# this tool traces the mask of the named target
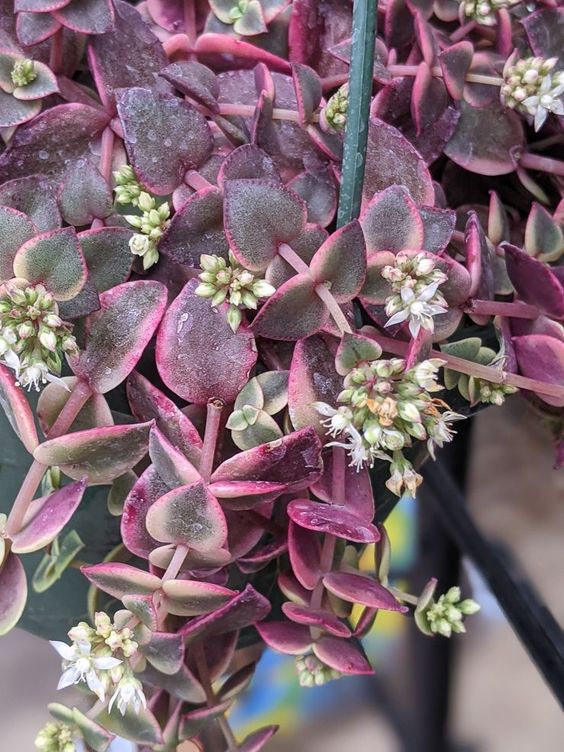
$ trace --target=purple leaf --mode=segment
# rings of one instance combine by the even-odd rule
[[[564,382],[564,342],[551,336],[540,334],[532,334],[514,337],[512,341],[520,372],[525,376],[561,386]],[[538,393],[539,397],[546,403],[559,407],[564,406],[564,397],[553,397]]]
[[[28,122],[41,112],[42,104],[40,99],[28,101],[18,99],[11,94],[8,94],[0,89],[0,128],[10,128]]]
[[[124,544],[129,551],[137,556],[147,559],[150,553],[159,546],[159,542],[148,533],[145,523],[148,510],[153,503],[170,490],[158,476],[151,465],[139,478],[131,490],[125,501],[121,522],[121,536]]]
[[[233,180],[262,178],[271,181],[280,182],[280,176],[275,164],[269,154],[253,144],[245,144],[230,152],[221,165],[218,175],[218,186],[223,189],[228,181]]]
[[[351,631],[336,615],[328,611],[313,609],[289,602],[282,605],[282,610],[287,617],[291,621],[311,627],[318,627],[324,631],[334,636],[347,638],[351,636]]]
[[[15,0],[14,5],[14,11],[16,12],[27,11],[37,13],[46,13],[62,7],[69,3],[70,0]]]
[[[72,0],[63,7],[53,12],[54,17],[62,24],[73,31],[85,34],[103,34],[112,30],[114,21],[114,8],[112,0]]]
[[[247,736],[239,746],[239,752],[258,752],[262,749],[278,730],[278,725],[264,727],[253,732]]]
[[[439,62],[443,76],[443,80],[449,94],[454,100],[462,100],[466,83],[466,75],[469,71],[474,52],[473,45],[468,41],[462,41],[443,50],[438,56]]]
[[[313,531],[328,533],[354,542],[369,543],[377,542],[380,538],[380,534],[375,526],[352,513],[345,507],[340,505],[319,503],[308,499],[294,499],[289,505],[287,510],[290,518],[293,522],[300,526]]]
[[[218,112],[217,100],[219,95],[219,85],[215,73],[207,67],[196,61],[179,61],[166,66],[160,71],[160,75],[173,85],[176,89],[213,112]]]
[[[178,263],[190,266],[198,266],[201,254],[213,254],[227,258],[229,248],[223,229],[223,198],[220,190],[214,187],[206,187],[194,193],[174,215],[159,244],[159,251],[165,254]]]
[[[90,144],[98,137],[108,121],[108,115],[99,109],[82,104],[70,103],[53,107],[38,116],[31,122],[19,128],[11,140],[10,145],[0,156],[0,171],[4,181],[35,174],[58,177],[66,170],[69,163],[90,154]]]
[[[160,97],[149,89],[136,87],[116,91],[117,108],[124,134],[124,141],[128,156],[137,176],[146,188],[157,195],[167,195],[180,185],[187,170],[196,169],[206,161],[212,149],[212,136],[206,120],[192,105],[175,97]]]
[[[153,595],[134,595],[123,595],[122,602],[126,608],[154,633],[158,630],[158,614],[155,605]]]
[[[13,263],[18,250],[24,243],[32,238],[36,233],[36,229],[29,217],[17,210],[6,206],[0,206],[0,281],[9,280],[14,277]]]
[[[141,651],[152,666],[162,673],[169,675],[173,675],[180,671],[184,663],[185,653],[185,646],[181,635],[172,633],[154,631],[148,644],[142,646]],[[163,581],[163,590],[168,583]]]
[[[247,585],[245,590],[211,614],[195,618],[188,622],[180,631],[189,641],[196,638],[207,639],[212,636],[240,630],[261,620],[269,613],[271,607],[269,601],[254,589],[251,585]]]
[[[224,225],[230,248],[241,264],[252,271],[263,271],[275,256],[281,243],[289,243],[303,232],[307,217],[305,204],[299,196],[279,183],[264,179],[242,180],[227,180],[224,189]]]
[[[107,484],[135,466],[146,454],[151,423],[140,424],[103,427],[73,433],[49,440],[38,446],[34,453],[34,458],[43,464],[60,466],[63,472],[70,477],[77,480],[86,476],[90,484]]]
[[[439,254],[445,250],[451,239],[455,228],[456,218],[456,213],[449,209],[443,209],[427,206],[419,207],[419,212],[423,221],[424,229],[424,236],[422,244],[422,248],[430,253]]]
[[[308,651],[312,642],[310,631],[305,625],[284,621],[268,621],[260,624],[256,627],[261,637],[268,647],[285,654],[301,656]]]
[[[246,328],[240,327],[236,333],[232,331],[223,312],[212,307],[209,301],[195,294],[198,281],[193,279],[183,289],[166,313],[158,334],[156,356],[159,373],[165,384],[184,400],[204,405],[211,398],[221,399],[227,403],[233,402],[248,379],[250,371],[257,359],[254,337]]]
[[[310,265],[310,270],[316,284],[326,284],[337,303],[344,303],[349,301],[357,295],[362,287],[366,272],[366,250],[363,232],[359,220],[353,220],[332,234],[315,254]]]
[[[180,616],[197,616],[214,611],[235,595],[237,595],[236,591],[215,584],[193,580],[167,580],[163,582],[164,604],[168,612]]]
[[[18,622],[26,605],[27,597],[27,584],[25,572],[20,558],[9,552],[0,569],[0,636],[7,634]]]
[[[356,647],[351,640],[346,640],[335,637],[327,637],[322,638],[313,645],[313,651],[317,658],[328,666],[341,673],[346,674],[373,674],[374,672],[359,644]]]
[[[534,201],[528,216],[525,233],[525,247],[528,253],[535,257],[541,256],[541,260],[558,260],[564,248],[564,234],[559,224],[544,207]],[[505,240],[509,238],[508,234],[504,234],[499,238]],[[508,223],[506,214],[504,211],[505,227]],[[504,206],[499,202],[500,212]],[[491,240],[491,234],[488,229],[488,234]]]
[[[504,251],[507,270],[510,279],[520,297],[526,302],[537,307],[546,314],[558,319],[564,318],[564,288],[548,266],[515,246],[505,242],[502,246]]]
[[[195,741],[191,741],[192,737],[194,737],[199,734],[216,719],[224,713],[232,704],[228,701],[222,701],[210,707],[206,706],[191,710],[183,715],[181,718],[179,729],[179,738],[190,739],[181,746],[187,745],[187,752],[202,752],[202,748]]]
[[[397,611],[404,613],[408,611],[407,607],[398,602],[391,592],[374,579],[361,575],[345,572],[331,572],[323,578],[324,585],[331,593],[344,600],[354,603],[359,603],[368,607],[391,611]]]
[[[16,387],[14,373],[0,363],[0,404],[11,426],[29,453],[32,453],[39,444],[32,411],[24,394],[20,388]]]
[[[494,298],[494,281],[490,258],[490,253],[487,242],[486,236],[475,212],[471,212],[466,226],[464,239],[465,243],[466,259],[467,268],[471,278],[471,287],[467,295],[481,299],[490,300]],[[487,323],[488,319],[482,320],[478,316],[478,323]]]
[[[170,489],[189,484],[199,482],[201,478],[199,473],[194,466],[178,449],[173,446],[157,427],[153,426],[150,433],[149,444],[149,454],[154,467],[158,475]]]
[[[33,175],[9,181],[0,186],[0,205],[4,207],[10,207],[28,216],[39,232],[56,229],[61,226],[61,219],[55,195],[48,180],[38,175]],[[4,230],[2,230],[0,236],[4,239]],[[28,239],[26,236],[22,242]],[[13,231],[7,234],[12,235]]]
[[[81,501],[86,487],[86,482],[83,480],[63,487],[37,502],[37,510],[32,518],[22,529],[12,536],[12,549],[14,553],[29,553],[37,551],[52,542],[71,518]]]
[[[175,674],[169,675],[159,672],[149,664],[139,676],[140,680],[154,687],[159,690],[163,690],[171,694],[172,696],[190,703],[195,703],[200,704],[205,702],[205,694],[204,690],[193,674],[185,665]]]
[[[78,382],[77,377],[63,377],[63,384],[56,382],[48,384],[41,392],[37,405],[36,411],[43,433],[47,434],[49,430],[56,420]],[[67,433],[99,427],[114,425],[113,417],[107,401],[102,395],[94,394],[87,401],[69,428]]]
[[[115,24],[112,30],[91,39],[88,49],[88,58],[97,88],[104,105],[110,111],[115,110],[115,93],[117,89],[137,86],[166,93],[170,91],[170,87],[156,76],[167,63],[167,57],[159,40],[152,32],[137,10],[126,3],[119,0],[115,5]],[[133,65],[124,64],[123,55],[126,48],[129,60],[135,61]]]
[[[359,297],[363,304],[383,305],[388,297],[393,294],[392,288],[390,282],[382,276],[382,272],[385,266],[395,266],[395,254],[389,251],[377,251],[371,255],[368,261],[365,282],[360,292]]]
[[[417,138],[440,120],[447,107],[447,96],[444,84],[438,78],[434,77],[429,66],[426,62],[420,62],[413,83],[411,101],[411,114]]]
[[[129,243],[132,233],[129,229],[120,227],[104,227],[96,229],[92,229],[79,233],[78,238],[89,272],[89,276],[98,292],[102,293],[127,281],[131,273],[133,258],[129,247]]]
[[[81,572],[99,589],[120,600],[124,595],[150,595],[161,588],[161,580],[154,575],[127,564],[114,562],[91,565],[81,567]]]
[[[59,194],[59,204],[63,218],[67,223],[78,227],[89,224],[96,218],[105,218],[111,214],[113,206],[113,198],[108,185],[96,167],[87,159],[78,160],[69,167],[63,179]]]
[[[362,212],[360,222],[365,236],[367,251],[369,255],[377,251],[390,251],[395,253],[406,250],[418,250],[423,247],[424,233],[424,223],[419,211],[406,188],[402,185],[392,185],[373,196]]]
[[[348,3],[344,3],[339,0],[295,0],[292,5],[289,32],[289,59],[293,62],[308,64],[316,70],[320,76],[327,76],[346,72],[347,66],[333,56],[329,51],[331,47],[351,37],[352,12]]]
[[[136,281],[123,284],[105,292],[100,297],[101,309],[90,316],[87,322],[88,335],[85,347],[77,364],[72,364],[75,374],[88,382],[93,391],[100,393],[106,393],[120,384],[134,368],[156,329],[164,312],[167,300],[167,290],[161,283],[150,281]]]
[[[307,217],[308,223],[314,223],[326,227],[334,220],[337,204],[337,194],[335,180],[330,169],[311,171],[307,170],[297,175],[287,185],[305,201],[307,208]],[[293,250],[297,250],[295,244]]]
[[[562,54],[562,28],[564,13],[562,7],[547,7],[524,16],[520,23],[525,27],[526,33],[531,47],[535,55],[545,58],[558,57]]]
[[[135,371],[128,378],[126,387],[128,399],[132,412],[138,420],[143,421],[154,420],[157,427],[170,442],[193,464],[198,466],[202,441],[198,432],[187,416],[167,397],[140,374]]]
[[[344,472],[344,498],[336,500],[342,502],[345,508],[359,518],[369,523],[373,522],[375,510],[374,499],[368,468],[363,468],[359,471],[345,463]],[[323,473],[319,480],[312,485],[311,490],[322,500],[330,503],[335,501],[335,493],[333,487],[333,472],[334,452],[326,450],[323,456]]]
[[[292,75],[295,91],[298,110],[302,124],[305,125],[311,120],[312,116],[319,106],[322,96],[322,88],[321,81],[317,73],[311,67],[295,62],[292,66]]]
[[[187,546],[203,553],[223,546],[227,537],[227,526],[222,510],[214,496],[208,491],[202,483],[194,483],[174,489],[163,496],[151,505],[147,513],[146,524],[149,534],[161,542]]]
[[[318,536],[290,521],[288,529],[288,551],[293,572],[302,586],[308,590],[313,590],[319,581],[321,574],[320,564],[321,554],[321,546]]]
[[[18,40],[22,46],[27,47],[35,45],[53,36],[61,27],[57,20],[49,13],[41,13],[19,12],[16,17],[16,31]]]

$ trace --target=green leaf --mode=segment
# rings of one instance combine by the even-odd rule
[[[382,354],[382,349],[375,341],[360,335],[345,333],[342,338],[338,348],[335,363],[337,373],[344,376],[362,363],[378,360]]]
[[[51,546],[51,552],[45,555],[39,564],[32,578],[32,587],[35,593],[42,593],[49,589],[60,578],[79,552],[84,548],[84,544],[76,531],[71,530],[64,538],[60,544],[57,537]]]
[[[130,707],[123,717],[115,704],[111,714],[104,710],[96,719],[106,729],[117,735],[139,744],[158,744],[162,742],[162,735],[160,727],[156,719],[149,709],[142,709],[136,714]]]
[[[96,752],[106,752],[108,749],[114,737],[93,720],[89,718],[76,708],[72,708],[72,712],[74,721],[78,727],[86,743]]]
[[[256,378],[262,391],[264,402],[261,408],[271,416],[279,412],[286,406],[288,399],[288,387],[289,371],[268,371],[257,376]]]

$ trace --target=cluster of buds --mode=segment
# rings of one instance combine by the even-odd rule
[[[296,667],[300,686],[305,687],[321,686],[332,680],[341,678],[341,673],[329,667],[323,663],[313,654],[309,654],[296,659]]]
[[[15,87],[24,87],[30,84],[37,78],[37,74],[34,61],[26,58],[20,58],[14,64],[11,73],[11,78]]]
[[[131,204],[141,211],[141,215],[125,215],[126,221],[139,232],[135,233],[130,239],[129,244],[130,249],[133,254],[141,257],[143,261],[143,267],[145,271],[158,262],[159,258],[157,247],[164,232],[170,223],[170,206],[166,201],[157,206],[155,198],[141,188],[130,165],[125,165],[118,171],[114,172],[116,202],[120,204]]]
[[[112,691],[109,707],[110,712],[115,702],[123,716],[130,705],[136,713],[147,704],[140,681],[135,678],[130,659],[137,654],[138,645],[134,638],[133,631],[127,626],[119,628],[105,612],[98,612],[95,617],[95,627],[91,626],[85,622],[81,622],[67,633],[72,645],[52,640],[51,644],[63,659],[63,672],[57,688],[59,689],[82,682],[104,702],[107,694]]]
[[[76,748],[71,727],[64,723],[58,722],[48,722],[41,730],[38,734],[35,740],[35,748],[40,752],[75,752]]]
[[[500,406],[504,403],[506,396],[517,392],[517,388],[511,385],[495,383],[480,379],[475,378],[476,387],[478,399],[475,401]]]
[[[200,265],[203,271],[199,276],[201,281],[196,290],[196,294],[202,297],[210,298],[212,306],[219,306],[225,302],[229,304],[226,317],[229,324],[233,331],[237,331],[242,321],[242,309],[256,309],[259,299],[268,298],[275,292],[275,288],[263,279],[259,279],[239,263],[233,254],[229,251],[229,261],[219,256],[203,254],[200,258]]]
[[[332,95],[320,114],[320,124],[325,130],[334,131],[342,131],[346,127],[348,108],[348,99],[349,95],[348,84],[344,84]]]
[[[417,626],[424,634],[431,635],[439,634],[445,637],[449,637],[454,633],[464,633],[466,629],[463,622],[464,616],[475,614],[480,610],[480,605],[471,599],[461,600],[461,591],[459,587],[452,587],[435,601],[433,596],[438,582],[433,578],[425,588],[418,601],[414,616]]]
[[[541,128],[549,114],[564,115],[564,103],[562,99],[564,92],[564,71],[554,71],[558,58],[529,57],[525,59],[517,60],[513,54],[507,61],[504,67],[503,74],[504,83],[501,87],[500,95],[502,104],[534,118],[534,127],[537,131]]]
[[[434,332],[433,316],[444,313],[448,310],[448,304],[438,289],[447,279],[447,275],[435,267],[435,259],[424,253],[419,253],[414,256],[401,252],[396,255],[394,265],[388,265],[383,268],[381,274],[391,285],[393,292],[386,300],[385,312],[390,317],[385,326],[396,325],[408,320],[411,336],[416,337],[421,328]]]
[[[232,7],[229,12],[230,19],[234,22],[241,18],[247,10],[250,2],[250,0],[236,0],[235,4]]]
[[[57,379],[61,372],[62,364],[62,353],[73,355],[78,352],[76,341],[71,332],[71,325],[60,319],[58,306],[51,293],[41,284],[31,285],[24,280],[18,279],[6,283],[0,286],[0,360],[15,371],[18,382],[22,387],[39,389],[41,384]]]
[[[346,375],[343,389],[338,398],[342,405],[336,409],[322,402],[314,403],[314,407],[326,419],[322,421],[331,436],[346,440],[332,443],[346,449],[351,459],[351,464],[359,470],[365,465],[372,467],[376,458],[391,462],[391,477],[386,485],[399,496],[404,486],[413,494],[421,481],[411,464],[402,454],[402,450],[413,445],[413,439],[427,441],[429,452],[434,458],[434,448],[452,440],[454,432],[449,424],[464,417],[449,410],[445,402],[431,396],[432,392],[440,391],[443,387],[437,383],[438,369],[445,361],[434,359],[421,362],[406,371],[406,360],[396,358],[388,360],[376,360],[359,365]]]
[[[470,19],[480,25],[487,26],[493,26],[497,25],[497,13],[502,9],[510,7],[521,1],[519,0],[462,0],[460,7],[461,24],[465,23],[466,19]]]

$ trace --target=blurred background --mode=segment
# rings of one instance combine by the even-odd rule
[[[299,688],[292,659],[267,652],[262,658],[254,685],[232,714],[233,725],[241,736],[260,725],[279,722],[283,728],[266,749],[272,752],[406,752],[446,752],[446,748],[421,744],[413,734],[425,727],[436,660],[445,660],[444,651],[428,655],[429,683],[414,680],[413,665],[418,645],[405,620],[392,614],[380,614],[366,645],[376,671],[375,679],[344,679],[313,690]],[[560,624],[564,624],[564,471],[553,472],[553,455],[549,433],[522,398],[513,397],[501,408],[484,410],[475,420],[468,478],[468,503],[484,534],[509,546]],[[564,715],[476,572],[464,561],[463,592],[481,602],[481,612],[467,620],[468,634],[453,638],[450,644],[453,674],[449,692],[449,752],[562,752],[564,748]],[[59,658],[43,641],[17,629],[0,640],[0,752],[33,752],[35,734],[47,719],[46,703],[56,700],[64,702],[64,694],[54,691],[60,671]],[[392,540],[394,563],[400,575],[417,563],[417,505],[404,499],[389,519],[388,528]],[[438,520],[427,517],[431,544],[440,533]]]

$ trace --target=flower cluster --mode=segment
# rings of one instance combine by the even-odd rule
[[[13,83],[17,87],[25,87],[34,81],[37,77],[37,73],[34,60],[22,58],[15,61],[10,75]]]
[[[323,664],[313,653],[296,658],[296,666],[300,686],[305,687],[321,686],[332,680],[341,678],[341,673]]]
[[[106,613],[98,612],[95,617],[95,628],[82,621],[68,632],[72,645],[52,640],[51,644],[63,659],[63,672],[57,688],[61,689],[84,681],[90,690],[104,703],[108,692],[113,690],[109,705],[109,711],[115,702],[123,716],[130,704],[137,713],[146,703],[141,683],[134,676],[130,659],[137,654],[138,644],[133,638],[133,630],[127,626],[118,628]]]
[[[203,254],[200,258],[200,265],[203,271],[199,276],[201,282],[196,289],[196,294],[202,297],[211,298],[212,306],[218,306],[225,302],[229,304],[226,316],[227,320],[233,331],[237,331],[242,320],[242,309],[256,310],[259,299],[268,298],[275,292],[275,288],[263,279],[257,279],[255,275],[243,267],[229,251],[229,262],[220,256]]]
[[[424,361],[407,370],[405,359],[394,358],[390,360],[375,360],[355,368],[345,376],[344,387],[338,398],[343,405],[337,409],[321,402],[314,403],[317,411],[326,418],[323,422],[331,436],[346,438],[345,442],[335,442],[335,445],[344,447],[349,453],[352,465],[359,469],[365,465],[372,466],[377,458],[391,462],[392,475],[387,486],[400,496],[403,485],[413,494],[420,481],[411,464],[402,454],[402,450],[413,445],[413,440],[426,440],[430,454],[434,457],[434,448],[452,440],[453,432],[450,424],[464,416],[451,412],[442,400],[431,397],[431,393],[443,389],[437,382],[438,369],[444,362],[436,359]]]
[[[393,294],[387,298],[385,310],[390,319],[385,323],[388,326],[408,321],[411,335],[415,338],[421,328],[434,332],[433,316],[447,312],[448,304],[438,289],[447,279],[447,275],[436,267],[434,259],[424,253],[419,253],[414,256],[407,253],[398,253],[395,258],[395,263],[384,267],[381,274],[392,286]]]
[[[348,90],[348,84],[344,84],[332,95],[326,105],[322,110],[320,114],[320,122],[322,126],[331,131],[340,131],[344,130],[347,120],[349,91]]]
[[[120,204],[130,204],[141,210],[142,215],[125,215],[125,219],[131,226],[141,231],[132,236],[129,242],[130,251],[143,259],[143,267],[145,271],[158,262],[159,258],[157,247],[160,240],[170,221],[170,206],[166,201],[157,206],[155,198],[141,188],[130,165],[125,165],[118,171],[114,172],[116,202]]]
[[[508,59],[503,72],[504,83],[501,88],[501,100],[504,105],[533,117],[535,130],[540,130],[549,114],[564,115],[564,103],[562,99],[564,92],[564,71],[554,71],[555,66],[558,62],[558,58],[529,57],[515,61],[513,56]]]
[[[462,18],[467,19],[471,19],[480,25],[487,26],[493,26],[497,25],[497,14],[501,9],[510,7],[518,3],[521,0],[462,0],[460,7],[460,13]]]
[[[417,626],[426,634],[431,635],[439,634],[445,637],[449,637],[453,634],[465,633],[466,629],[463,622],[463,617],[477,613],[480,609],[480,605],[471,599],[461,600],[461,591],[459,586],[452,587],[435,601],[433,597],[437,582],[433,579],[424,590],[419,600],[415,613]]]
[[[75,752],[76,747],[73,738],[73,731],[67,724],[60,722],[48,722],[40,731],[37,735],[35,741],[35,746],[38,752]]]
[[[72,326],[60,319],[58,305],[51,294],[42,284],[30,285],[24,280],[11,280],[0,287],[0,360],[15,371],[18,382],[22,387],[39,390],[40,384],[54,380],[60,375],[62,366],[62,353],[74,355],[77,351],[76,341],[71,332]]]

